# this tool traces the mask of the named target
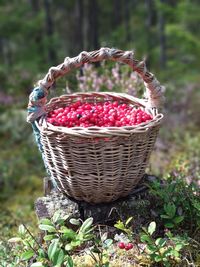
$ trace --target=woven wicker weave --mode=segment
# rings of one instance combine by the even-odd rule
[[[163,115],[159,113],[156,106],[162,98],[162,88],[158,82],[151,73],[147,72],[145,65],[135,60],[132,52],[124,52],[120,50],[104,48],[107,56],[103,56],[103,49],[88,53],[84,52],[84,56],[81,62],[77,60],[80,56],[71,59],[67,58],[64,63],[55,68],[51,69],[44,79],[38,83],[46,92],[56,78],[63,75],[74,67],[80,66],[86,62],[100,61],[108,58],[126,63],[139,73],[145,82],[148,98],[146,99],[140,99],[121,93],[78,93],[69,95],[65,95],[51,99],[49,103],[45,105],[46,99],[46,94],[40,100],[39,107],[45,106],[45,112],[49,112],[59,107],[63,107],[79,100],[86,102],[95,103],[109,101],[116,101],[134,106],[139,107],[151,113],[153,117],[152,121],[133,126],[121,127],[91,127],[87,128],[77,127],[70,128],[54,126],[46,122],[45,116],[40,117],[40,119],[34,118],[35,114],[29,113],[28,121],[34,121],[40,134],[40,138],[45,164],[52,178],[56,181],[58,189],[62,192],[78,200],[83,200],[92,203],[110,202],[129,194],[132,189],[136,186],[143,176],[148,163],[149,157],[154,145]],[[35,101],[30,98],[29,106],[37,106]]]

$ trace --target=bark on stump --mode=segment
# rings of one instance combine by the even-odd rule
[[[35,208],[38,219],[45,218],[51,218],[55,211],[60,210],[64,215],[68,215],[69,219],[72,218],[80,218],[84,220],[89,217],[93,217],[94,223],[103,224],[111,224],[119,220],[123,220],[132,216],[134,217],[134,221],[138,223],[144,223],[143,219],[145,214],[146,219],[146,212],[150,212],[152,217],[153,210],[152,212],[149,197],[147,184],[151,181],[156,179],[156,177],[149,175],[145,175],[142,181],[138,185],[127,197],[121,198],[115,201],[110,203],[94,204],[90,204],[83,201],[77,201],[67,196],[52,188],[52,184],[48,178],[44,178],[44,192],[45,196],[37,199],[35,203]]]

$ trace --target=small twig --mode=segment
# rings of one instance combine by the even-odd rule
[[[38,252],[34,249],[36,248],[32,247],[30,243],[29,242],[28,240],[27,242],[30,248],[34,251],[37,256],[38,254]]]
[[[195,243],[200,247],[200,243],[194,239],[192,238],[189,239],[191,240]]]
[[[90,255],[92,259],[93,257],[93,259],[97,264],[97,259],[91,250],[90,250],[88,254],[89,255]]]
[[[23,222],[22,224],[28,233],[36,243],[37,244],[39,248],[44,249],[42,247],[32,234]],[[36,253],[37,255],[37,252]]]
[[[122,218],[116,207],[112,207],[108,215],[108,219],[112,214],[114,210],[118,215],[121,221],[122,221]]]
[[[199,227],[197,227],[193,234],[193,236],[196,236],[196,234],[199,230]],[[196,240],[196,242],[197,242],[197,241]],[[200,246],[200,243],[199,244]]]
[[[189,256],[192,263],[191,262],[191,266],[194,266],[195,267],[195,265],[190,251],[187,252],[189,252]]]
[[[186,261],[187,264],[188,266],[194,266],[193,263],[190,263],[186,257],[183,258],[183,261]],[[192,265],[191,265],[192,264]]]

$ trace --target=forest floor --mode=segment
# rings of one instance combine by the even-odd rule
[[[42,188],[42,178],[46,175],[43,167],[41,158],[33,141],[31,134],[31,129],[25,124],[25,111],[17,108],[13,108],[4,112],[0,116],[0,121],[2,125],[0,132],[1,137],[0,146],[2,148],[0,152],[0,180],[1,186],[5,189],[1,192],[0,203],[1,201],[0,210],[1,214],[0,223],[1,240],[5,241],[16,233],[19,224],[24,223],[36,233],[37,220],[34,211],[34,202],[38,197],[43,195]],[[198,84],[193,84],[182,89],[183,94],[177,97],[178,101],[173,100],[164,108],[165,119],[150,160],[150,166],[146,172],[153,174],[159,177],[166,177],[170,173],[181,173],[181,177],[185,178],[188,184],[194,181],[200,186],[200,168],[199,164],[200,150],[200,136],[199,132],[200,118],[200,113],[199,106],[200,96],[197,90]],[[130,252],[126,253],[118,249],[117,251],[118,263],[116,263],[116,257],[114,257],[115,267],[120,266],[125,259],[130,259],[134,254]],[[129,266],[127,261],[126,267]]]

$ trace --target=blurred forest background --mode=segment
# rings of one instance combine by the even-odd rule
[[[165,176],[172,171],[182,174],[188,182],[199,179],[200,133],[200,110],[199,106],[200,96],[199,84],[200,54],[200,2],[196,0],[143,0],[65,0],[15,0],[11,1],[1,0],[0,5],[0,215],[0,229],[2,238],[10,236],[20,222],[24,222],[28,225],[35,225],[36,221],[33,209],[36,197],[42,195],[42,179],[45,175],[43,164],[33,138],[31,126],[26,123],[26,108],[29,95],[36,81],[43,77],[51,66],[61,63],[66,56],[76,56],[80,51],[97,49],[103,46],[114,47],[126,50],[135,50],[137,60],[145,57],[149,69],[155,74],[160,82],[166,86],[165,120],[153,154],[148,172],[161,176]],[[55,95],[60,93],[59,86],[63,88],[67,85],[63,82],[58,84],[53,93]],[[69,86],[72,91],[76,89],[73,84]]]

